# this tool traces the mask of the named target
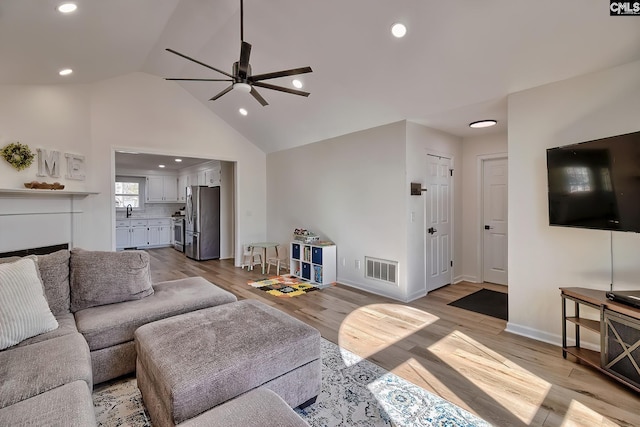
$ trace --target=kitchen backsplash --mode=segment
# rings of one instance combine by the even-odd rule
[[[134,210],[132,217],[169,217],[185,206],[184,203],[158,203],[150,204],[150,203],[145,205],[145,210]],[[116,210],[116,218],[126,218],[126,210]]]

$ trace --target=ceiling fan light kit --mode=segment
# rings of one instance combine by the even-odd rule
[[[240,57],[238,61],[233,64],[231,74],[209,65],[169,48],[165,49],[169,52],[217,72],[227,77],[226,79],[182,78],[166,78],[166,80],[181,81],[226,81],[232,84],[211,98],[212,101],[216,100],[232,90],[236,90],[240,92],[250,93],[263,107],[269,104],[258,92],[255,87],[259,87],[300,96],[308,97],[311,93],[303,91],[265,83],[262,81],[277,78],[297,75],[312,72],[311,67],[304,67],[256,75],[251,75],[251,67],[249,63],[251,49],[252,45],[244,41],[243,30],[243,0],[240,0],[240,23],[241,45]]]
[[[249,84],[240,82],[238,83],[234,83],[233,85],[233,89],[238,91],[246,93],[250,93],[252,88],[251,87]]]

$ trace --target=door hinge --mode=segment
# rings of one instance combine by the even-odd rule
[[[450,266],[453,267],[453,262],[451,259],[450,264]]]
[[[450,169],[450,176],[453,176],[453,169]]]

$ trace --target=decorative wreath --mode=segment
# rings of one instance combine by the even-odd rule
[[[35,156],[34,154],[27,145],[17,142],[15,143],[11,143],[4,147],[0,152],[7,162],[8,162],[15,168],[20,171],[29,167],[32,163]]]

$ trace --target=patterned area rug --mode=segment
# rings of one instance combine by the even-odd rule
[[[449,402],[427,392],[423,389],[328,341],[322,339],[322,390],[316,402],[303,410],[295,409],[312,427],[361,426],[396,426],[408,427],[431,426],[486,427],[490,424]],[[124,426],[141,427],[152,426],[144,406],[134,378],[126,378],[102,385],[94,389],[93,398],[98,425],[108,427]]]
[[[251,286],[267,292],[272,295],[280,297],[292,297],[306,294],[307,293],[318,290],[318,288],[304,281],[300,281],[297,277],[289,275],[285,275],[248,283]]]

